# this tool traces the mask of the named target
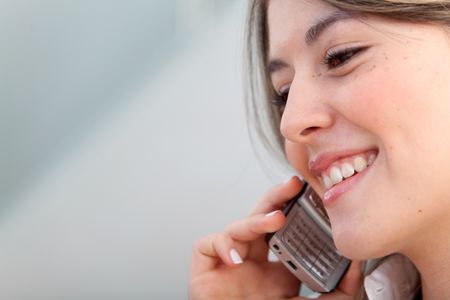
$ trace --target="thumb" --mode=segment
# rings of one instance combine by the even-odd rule
[[[362,269],[362,262],[360,261],[352,261],[352,262],[349,268],[339,284],[338,289],[341,291],[345,294],[351,296],[355,295],[360,290],[362,283],[363,278]]]

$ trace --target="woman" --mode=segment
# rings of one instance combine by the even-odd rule
[[[384,0],[251,0],[249,15],[249,64],[253,113],[264,141],[274,150],[280,144],[289,163],[320,195],[331,221],[333,237],[338,250],[354,261],[335,292],[323,295],[319,299],[351,299],[367,297],[371,299],[450,299],[450,178],[450,1]],[[279,262],[268,262],[264,234],[281,229],[285,220],[279,209],[301,189],[302,182],[296,177],[275,187],[263,197],[249,216],[230,225],[223,231],[197,241],[193,254],[190,287],[191,299],[297,299],[299,283]],[[380,264],[362,274],[360,261],[384,258]],[[420,285],[413,267],[408,267],[407,257],[420,273]],[[373,282],[381,279],[381,288],[373,289]],[[267,106],[274,98],[276,107]],[[357,157],[362,168],[354,165]],[[378,278],[370,272],[375,268]],[[271,134],[279,137],[271,140]]]

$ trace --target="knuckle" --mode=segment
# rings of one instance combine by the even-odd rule
[[[204,247],[208,244],[213,242],[217,237],[218,234],[217,233],[213,233],[202,237],[194,241],[193,248],[196,249],[200,249]]]
[[[224,233],[225,234],[229,235],[231,232],[238,231],[242,230],[246,225],[248,222],[249,218],[248,217],[236,221],[225,226]]]
[[[205,243],[205,238],[201,238],[194,241],[193,246],[194,251],[197,251],[201,249]]]
[[[235,225],[235,223],[231,223],[231,224],[226,225],[224,229],[224,232],[228,233],[232,231],[234,229]]]
[[[250,222],[248,225],[248,229],[251,233],[256,234],[260,234],[262,227],[261,229],[261,225],[260,222],[259,222],[255,220],[254,222]]]

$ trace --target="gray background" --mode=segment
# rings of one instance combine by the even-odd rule
[[[256,159],[247,134],[241,84],[241,63],[245,1],[217,0],[154,1],[144,0],[110,1],[100,0],[62,1],[2,0],[0,4],[0,140],[0,194],[1,204],[0,227],[0,299],[18,300],[27,299],[186,299],[190,255],[193,241],[202,235],[220,230],[228,223],[245,215],[261,195],[276,182],[286,179],[289,175],[270,165],[265,169],[274,170],[265,173]]]

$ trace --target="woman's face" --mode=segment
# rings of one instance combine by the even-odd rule
[[[322,197],[330,217],[335,241],[339,250],[350,258],[363,259],[376,257],[394,252],[406,252],[423,241],[417,237],[431,237],[436,228],[449,220],[450,203],[450,41],[443,27],[398,22],[374,17],[360,18],[346,14],[318,0],[270,0],[268,8],[269,46],[269,68],[274,89],[281,94],[289,92],[280,127],[285,140],[285,150],[291,163]]]

